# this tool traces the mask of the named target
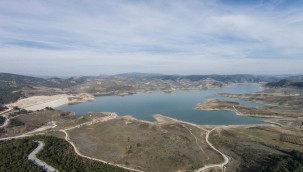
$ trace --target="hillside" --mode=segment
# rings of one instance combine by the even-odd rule
[[[31,96],[27,94],[26,94],[25,90],[34,90],[37,88],[54,88],[59,89],[68,88],[82,83],[86,80],[82,78],[70,78],[66,79],[56,78],[45,79],[36,77],[26,76],[14,74],[6,73],[0,73],[0,104],[8,103],[13,102],[19,99],[19,98]]]
[[[271,82],[266,84],[266,86],[271,87],[290,87],[303,88],[303,79],[299,78],[300,79],[285,79],[275,82]]]

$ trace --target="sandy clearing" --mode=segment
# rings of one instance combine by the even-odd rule
[[[82,94],[69,95],[65,94],[61,94],[49,96],[37,96],[29,97],[24,99],[18,100],[19,101],[7,105],[7,107],[14,108],[12,107],[17,107],[28,110],[34,111],[43,109],[47,107],[51,107],[54,108],[70,103],[83,102],[87,101],[91,101],[95,100],[95,97],[92,95],[86,93],[82,93]]]

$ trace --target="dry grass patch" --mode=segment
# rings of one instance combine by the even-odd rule
[[[205,131],[195,127],[185,124],[177,123],[163,124],[159,124],[140,121],[130,118],[117,118],[109,121],[88,126],[84,126],[70,130],[68,132],[72,141],[79,147],[81,153],[90,156],[112,162],[126,165],[131,167],[148,171],[186,171],[200,168],[206,164],[222,162],[223,158],[209,147],[205,141]]]

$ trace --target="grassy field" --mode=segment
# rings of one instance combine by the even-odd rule
[[[109,121],[88,126],[84,126],[68,131],[71,139],[79,148],[82,153],[89,156],[116,163],[123,164],[138,169],[149,171],[183,171],[196,169],[210,163],[215,163],[223,161],[222,157],[211,149],[205,142],[205,131],[188,125],[175,123],[171,124],[159,125],[151,123],[145,123],[133,119],[123,118],[118,118]]]
[[[55,110],[40,110],[42,111],[37,111],[29,113],[25,113],[17,114],[17,116],[13,115],[9,118],[11,118],[9,125],[1,130],[0,135],[0,137],[6,137],[20,135],[28,132],[38,128],[47,124],[52,121],[57,121],[58,125],[64,125],[65,122],[69,121],[73,121],[77,119],[77,116],[73,115],[74,114],[59,111]]]

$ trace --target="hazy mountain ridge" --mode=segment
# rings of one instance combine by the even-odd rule
[[[232,82],[236,83],[241,82],[241,83],[246,82],[267,82],[276,81],[277,79],[277,77],[273,76],[261,76],[245,74],[227,75],[218,75],[212,74],[214,75],[187,75],[183,76],[175,75],[168,75],[157,77],[157,78],[165,80],[176,80],[187,79],[191,81],[197,81],[202,80],[211,79],[222,82]]]
[[[174,80],[172,81],[180,80],[184,79],[192,81],[197,81],[202,80],[211,79],[222,82],[270,82],[277,81],[282,78],[288,78],[288,76],[287,75],[283,76],[276,76],[256,75],[244,74],[224,75],[219,75],[215,74],[209,75],[169,75],[154,73],[138,73],[135,72],[131,73],[126,73],[115,75],[114,76],[124,77],[131,78],[152,78],[164,80]]]
[[[138,78],[146,78],[159,77],[164,76],[164,74],[156,73],[143,73],[135,72],[131,72],[129,73],[123,73],[115,75],[113,76],[123,77]]]
[[[279,80],[281,81],[267,83],[266,86],[271,87],[292,87],[303,88],[303,78],[293,78],[289,79],[285,79]]]
[[[66,79],[57,77],[53,77],[48,79],[7,73],[0,73],[0,103],[6,103],[13,102],[23,97],[27,97],[37,95],[71,94],[83,93],[83,92],[92,94],[96,96],[101,95],[110,95],[131,94],[136,92],[145,91],[160,90],[170,92],[176,89],[201,89],[218,88],[231,83],[246,83],[269,82],[274,82],[279,81],[282,77],[268,76],[259,76],[243,74],[233,75],[168,75],[160,74],[138,73],[132,72],[134,73],[127,73],[115,75],[108,75],[71,77]]]

